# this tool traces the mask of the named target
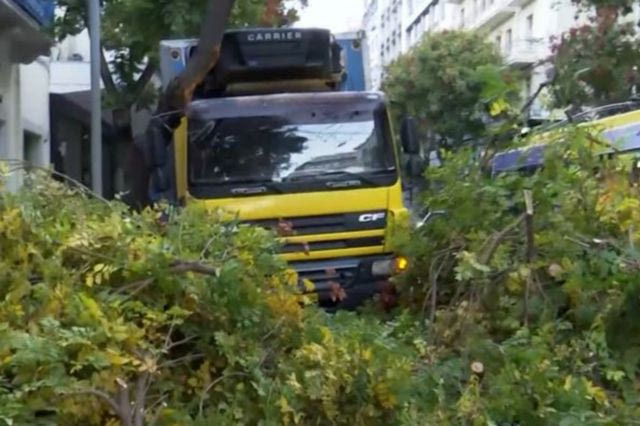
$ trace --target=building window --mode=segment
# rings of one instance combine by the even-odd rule
[[[501,35],[497,35],[495,39],[496,46],[499,52],[502,48],[502,37]]]
[[[474,0],[473,3],[473,12],[474,16],[477,16],[479,13],[478,4],[478,0]]]
[[[460,11],[460,28],[464,28],[465,24],[465,9],[463,6]]]
[[[512,30],[510,29],[509,28],[506,32],[506,37],[505,50],[508,54],[509,53],[511,52],[513,40],[512,35]]]
[[[527,45],[530,48],[532,45],[534,40],[533,33],[533,14],[531,14],[527,16],[526,21],[526,29],[525,38]]]

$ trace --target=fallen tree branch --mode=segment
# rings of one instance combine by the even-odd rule
[[[182,357],[167,361],[159,365],[158,368],[161,369],[170,367],[174,367],[183,363],[189,362],[195,360],[204,358],[204,354],[190,354]]]
[[[209,266],[199,262],[190,262],[178,261],[171,265],[170,271],[174,273],[183,273],[192,272],[204,275],[210,275],[214,276],[218,274],[219,270],[217,268]]]
[[[531,190],[524,190],[524,196],[526,208],[525,224],[526,242],[526,262],[530,269],[529,273],[527,277],[524,299],[524,323],[525,327],[529,327],[529,302],[533,276],[533,271],[531,267],[534,256],[535,245],[534,222],[533,224],[534,214],[533,195]]]
[[[184,69],[168,86],[160,101],[158,113],[174,110],[183,111],[190,102],[196,86],[201,83],[207,74],[216,64],[219,58],[221,44],[224,33],[224,29],[236,0],[209,0],[207,9],[204,16],[198,45],[193,56]]]
[[[430,290],[427,293],[424,300],[422,308],[422,317],[426,315],[427,306],[429,305],[429,300],[431,306],[430,319],[432,323],[435,321],[437,307],[438,285],[438,279],[449,259],[449,254],[459,248],[454,246],[447,249],[439,251],[431,262],[429,269]],[[435,267],[437,262],[441,260],[441,261],[437,268]]]
[[[169,273],[182,274],[191,272],[203,275],[217,276],[219,271],[217,268],[197,262],[176,261],[169,267]],[[123,286],[119,288],[118,293],[131,292],[130,296],[137,294],[156,282],[156,277],[150,277]]]
[[[79,181],[63,173],[57,171],[53,169],[36,165],[24,160],[16,159],[2,159],[0,162],[6,163],[10,165],[10,169],[9,172],[21,171],[25,171],[29,172],[34,170],[49,174],[53,176],[58,177],[65,181],[72,184],[81,192],[100,201],[110,207],[111,207],[111,203],[106,199],[89,188]]]
[[[502,241],[513,231],[524,222],[526,218],[526,214],[521,214],[517,219],[517,220],[510,224],[487,240],[483,245],[481,251],[482,253],[479,259],[479,263],[484,265],[488,265],[492,259],[497,249]]]
[[[150,374],[145,372],[145,373],[140,374],[136,382],[135,395],[134,407],[133,420],[134,426],[144,426],[145,414],[145,407],[146,403],[147,391],[149,387],[151,377]]]
[[[185,344],[201,336],[194,335],[180,340],[175,342],[169,342],[171,343],[167,346],[166,346],[165,350],[168,351],[174,348]]]
[[[133,417],[131,413],[131,404],[129,387],[127,383],[123,380],[119,378],[115,380],[119,387],[118,396],[117,394],[118,401],[118,405],[120,408],[120,417],[122,422],[124,426],[133,426]]]
[[[201,394],[199,405],[199,412],[198,417],[202,416],[204,409],[204,404],[205,400],[209,393],[214,387],[225,379],[230,377],[239,376],[248,376],[248,374],[239,372],[233,372],[222,376],[212,382],[205,388]]]

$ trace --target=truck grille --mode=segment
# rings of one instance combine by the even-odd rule
[[[273,230],[279,235],[283,237],[334,233],[359,231],[381,229],[385,229],[387,222],[387,216],[385,211],[377,211],[373,212],[361,212],[332,215],[299,217],[278,219],[257,220],[249,222],[250,224]]]
[[[286,243],[280,252],[284,253],[309,252],[331,250],[347,249],[365,247],[374,247],[384,245],[384,239],[381,235],[380,237],[373,237],[335,240],[331,241],[318,241],[306,243]]]
[[[304,269],[298,270],[299,279],[308,280],[314,284],[314,292],[323,292],[330,291],[332,284],[338,284],[344,288],[348,288],[356,279],[358,272],[358,264],[342,267],[315,269]]]

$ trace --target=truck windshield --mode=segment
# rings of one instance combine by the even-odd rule
[[[297,110],[289,115],[263,115],[201,119],[191,119],[189,123],[189,179],[191,186],[227,186],[251,184],[271,184],[268,188],[280,188],[281,192],[295,190],[293,186],[308,186],[310,182],[330,188],[346,181],[351,182],[351,186],[386,184],[387,178],[380,182],[379,177],[395,176],[395,160],[386,122],[386,114],[372,110],[319,111],[312,108],[305,111]]]

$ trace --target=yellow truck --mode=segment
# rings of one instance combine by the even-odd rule
[[[223,39],[220,61],[199,87],[182,123],[173,134],[170,152],[155,156],[156,175],[152,190],[181,204],[200,203],[212,209],[222,209],[238,217],[240,221],[272,229],[281,237],[282,255],[302,278],[313,282],[321,305],[333,308],[353,308],[388,285],[390,278],[407,267],[407,260],[394,255],[388,238],[394,224],[408,219],[408,212],[403,202],[399,148],[395,143],[386,102],[383,93],[362,91],[352,92],[340,91],[345,71],[344,56],[329,31],[316,29],[249,29],[228,31]],[[184,67],[197,43],[193,40],[163,41],[161,52],[163,77],[167,82]],[[414,132],[410,128],[402,133],[405,156],[418,155],[419,147]],[[345,300],[336,299],[336,285],[345,291]]]

